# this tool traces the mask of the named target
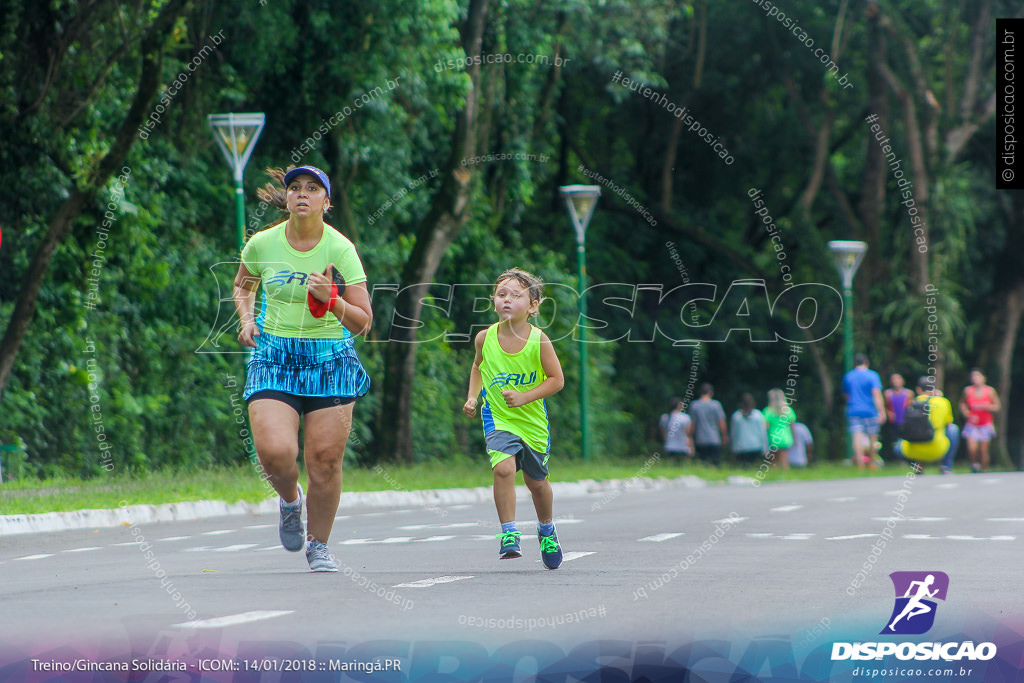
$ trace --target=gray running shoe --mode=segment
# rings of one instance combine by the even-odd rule
[[[280,503],[280,511],[279,534],[282,545],[287,550],[296,552],[302,549],[305,541],[305,533],[302,521],[302,512],[304,501],[304,495],[300,484],[298,488],[299,496],[298,502],[293,505],[285,505],[282,499]]]
[[[307,544],[306,551],[306,556],[311,572],[338,572],[338,563],[325,543],[315,541],[311,541]]]

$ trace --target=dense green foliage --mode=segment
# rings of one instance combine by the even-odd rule
[[[856,339],[878,370],[915,377],[928,369],[927,313],[915,264],[914,232],[887,166],[879,215],[871,219],[868,114],[880,113],[903,168],[912,171],[908,107],[884,81],[879,63],[910,89],[918,117],[939,142],[924,151],[931,214],[926,281],[939,289],[940,363],[950,397],[965,383],[967,366],[983,364],[1012,412],[1021,413],[1010,380],[1022,372],[1015,324],[1024,305],[1005,306],[1024,286],[1019,267],[1022,199],[993,189],[994,117],[986,110],[995,48],[982,44],[974,97],[973,25],[1017,12],[1010,1],[895,0],[874,4],[803,0],[776,3],[834,59],[853,86],[844,88],[792,31],[752,0],[531,3],[520,0],[487,3],[482,53],[512,58],[482,65],[474,160],[452,158],[451,138],[470,86],[460,31],[471,3],[453,0],[265,2],[185,4],[163,46],[159,88],[143,116],[155,125],[133,136],[123,167],[78,211],[45,272],[35,313],[0,400],[0,442],[25,445],[23,473],[95,475],[107,470],[237,463],[246,459],[241,391],[245,361],[235,338],[229,289],[237,262],[232,177],[210,135],[207,114],[262,110],[268,118],[245,177],[249,232],[274,220],[254,196],[265,167],[312,162],[328,171],[335,186],[330,222],[356,243],[374,291],[375,331],[357,346],[378,390],[359,403],[348,458],[366,463],[392,457],[374,449],[375,438],[402,417],[382,412],[383,347],[389,339],[403,266],[445,174],[469,178],[471,214],[441,261],[419,334],[411,419],[417,460],[482,452],[480,424],[460,414],[473,353],[467,334],[493,319],[476,301],[499,272],[515,264],[536,272],[552,285],[542,316],[566,372],[566,389],[548,401],[558,456],[579,453],[575,243],[557,187],[608,179],[586,239],[590,283],[623,283],[592,297],[591,402],[594,448],[611,455],[636,457],[657,448],[654,425],[667,400],[709,380],[730,413],[744,390],[758,397],[793,378],[790,344],[751,340],[799,336],[794,301],[770,308],[791,282],[840,286],[825,244],[832,239],[867,239],[871,246],[856,285]],[[75,188],[85,188],[99,159],[114,143],[143,73],[141,37],[167,2],[104,2],[14,2],[0,34],[0,176],[11,190],[0,199],[0,325],[11,317],[39,244]],[[794,408],[817,434],[822,459],[842,457],[842,337],[835,299],[824,298],[811,332],[831,333],[799,354]],[[649,294],[619,296],[641,283],[669,291],[686,283],[713,283],[713,301],[675,309]],[[731,282],[763,279],[768,298],[730,299]],[[774,243],[749,196],[758,188],[782,237]],[[711,133],[709,142],[684,127],[665,104],[686,111]],[[677,346],[653,329],[684,329],[705,344]],[[965,123],[977,124],[954,154],[948,142]],[[650,98],[612,79],[618,75],[652,89]],[[712,145],[717,140],[731,156],[727,165]],[[886,34],[887,58],[872,30]],[[1009,433],[1014,458],[1022,435]]]

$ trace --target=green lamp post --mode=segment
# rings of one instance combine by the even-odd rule
[[[578,328],[580,391],[581,454],[584,461],[589,460],[588,404],[586,321],[587,316],[586,295],[586,267],[585,234],[600,195],[600,186],[571,185],[559,187],[565,201],[573,224],[577,240],[577,252],[580,324]]]
[[[859,241],[834,240],[827,243],[829,249],[832,253],[842,280],[843,289],[844,321],[844,372],[852,369],[854,357],[853,344],[853,328],[852,287],[853,279],[863,259],[868,247],[867,243]],[[853,455],[853,448],[852,435],[847,435],[847,458],[852,461]]]

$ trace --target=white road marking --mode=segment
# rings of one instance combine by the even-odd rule
[[[279,611],[264,611],[254,611],[221,617],[196,621],[173,624],[172,627],[203,629],[206,628],[220,628],[263,620],[281,616],[293,613],[293,610]]]
[[[279,550],[283,549],[282,546],[278,545],[275,545],[271,546],[267,546],[260,548],[257,549],[256,552],[263,551]]]
[[[352,516],[348,515],[339,515],[341,516],[335,516],[335,521],[348,519]],[[270,526],[275,526],[273,525],[267,525]]]
[[[842,497],[838,497],[825,499],[827,503],[828,502],[848,502],[857,500],[857,497],[847,496]]]
[[[910,522],[932,522],[947,521],[951,518],[943,517],[898,517],[893,516],[889,517],[875,517],[871,519],[874,521],[888,521],[892,520]]]
[[[53,554],[35,554],[37,555],[32,555],[14,558],[14,560],[34,560],[47,558],[53,556]]]
[[[464,523],[436,524],[424,524],[408,525],[396,527],[399,530],[415,530],[438,529],[464,528],[481,526],[482,524],[478,522],[462,522]]]
[[[729,517],[715,520],[710,523],[717,524],[734,524],[739,523],[750,518],[748,517]]]
[[[862,534],[857,534],[842,536],[828,537],[824,540],[849,540],[874,537],[880,535],[876,533],[864,533]]]
[[[811,533],[801,532],[797,532],[779,537],[785,540],[808,540],[816,534]]]
[[[206,532],[202,532],[201,535],[212,535],[210,536],[219,535],[223,535],[233,533],[237,530],[234,529],[225,529],[221,530],[215,530]]]
[[[951,489],[956,488],[960,485],[956,483],[945,483],[941,484],[937,484],[936,488],[945,489]]]
[[[375,512],[371,513],[362,513],[357,516],[364,517],[377,517],[387,515],[385,514],[389,514],[385,512]]]
[[[561,519],[556,517],[553,521],[557,527],[559,525],[581,523],[585,520],[572,517]],[[537,525],[537,520],[518,520],[517,524],[520,530],[527,528],[535,528]]]
[[[596,554],[596,551],[575,551],[563,554],[563,562],[571,561],[582,558],[587,556]],[[539,562],[540,560],[536,560]]]
[[[457,537],[453,535],[437,535],[419,539],[414,539],[413,542],[437,542],[451,540]]]
[[[125,542],[111,544],[111,547],[115,547],[130,546],[141,545],[142,541],[135,540],[137,541]]]
[[[91,551],[101,549],[98,547],[80,547],[82,548],[68,549],[64,550],[61,552],[69,553],[73,553]]]
[[[928,534],[906,534],[901,537],[907,539],[920,540],[933,539],[937,540],[939,538]]]
[[[953,540],[989,540],[984,538],[980,538],[970,535],[949,535],[945,538]]]
[[[392,587],[397,588],[424,588],[436,585],[450,583],[462,580],[471,579],[475,576],[455,576],[447,575],[445,576],[437,577],[404,583],[397,584]]]
[[[261,524],[257,525],[248,525],[243,528],[250,529],[257,529],[272,528],[278,526],[275,524]]]
[[[251,543],[249,544],[242,544],[232,545],[220,548],[213,549],[216,552],[235,552],[255,547],[259,544]]]
[[[341,545],[353,545],[376,544],[387,544],[406,543],[412,541],[413,537],[404,536],[402,537],[391,537],[383,539],[350,539],[340,542]]]
[[[987,518],[986,521],[1001,522],[1024,522],[1024,517],[1002,517],[998,518]]]
[[[787,512],[796,510],[800,509],[805,506],[797,504],[791,504],[793,505],[788,505],[776,507],[769,510],[772,512]]]
[[[774,534],[765,532],[751,532],[746,534],[748,537],[759,538],[769,538],[774,536]]]
[[[174,541],[185,540],[191,538],[191,536],[173,536],[171,537],[167,537],[156,540],[159,542],[169,542]]]
[[[990,540],[1006,541],[1010,541],[1015,540],[1015,536],[1003,535],[1000,536],[996,536],[990,537],[989,541]]]
[[[661,533],[638,539],[640,541],[661,542],[684,535],[681,531],[677,533]]]
[[[213,549],[209,546],[196,546],[194,547],[184,548],[180,551],[185,552],[202,552],[207,551]]]

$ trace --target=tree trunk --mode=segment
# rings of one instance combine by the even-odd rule
[[[673,123],[666,146],[666,152],[661,171],[661,213],[670,214],[672,206],[674,173],[678,151],[679,141],[683,127],[683,121],[681,117],[674,117]],[[707,13],[707,3],[702,1],[699,5],[699,32],[698,45],[694,70],[693,87],[681,106],[685,109],[685,103],[689,101],[690,95],[699,91],[702,86],[703,73],[706,56],[708,18]]]
[[[137,130],[144,120],[159,85],[161,56],[172,26],[186,5],[186,0],[171,0],[162,10],[141,41],[142,67],[137,89],[130,108],[109,150],[82,188],[76,188],[61,205],[51,220],[45,236],[33,256],[28,269],[22,279],[24,283],[18,294],[13,312],[0,343],[0,399],[6,386],[18,352],[34,316],[40,290],[51,260],[58,246],[68,235],[76,218],[87,204],[92,203],[100,190],[123,164],[132,146],[137,139]]]
[[[471,172],[459,162],[476,151],[480,89],[480,72],[479,61],[488,0],[471,0],[468,15],[462,31],[463,48],[466,54],[471,86],[463,109],[457,116],[451,155],[442,173],[442,185],[417,233],[415,245],[402,273],[400,291],[404,289],[410,305],[400,313],[411,320],[419,320],[423,300],[444,254],[468,218]],[[416,364],[416,329],[405,326],[392,326],[389,341],[384,351],[385,375],[382,391],[381,413],[378,417],[375,432],[375,450],[377,459],[395,459],[408,463],[413,459],[411,407]]]
[[[863,266],[864,271],[857,280],[857,294],[860,301],[867,303],[871,289],[877,282],[884,281],[882,270],[886,261],[885,246],[882,240],[887,172],[885,156],[870,129],[870,125],[866,120],[863,124],[867,132],[867,151],[858,213],[863,231],[861,237],[873,251],[868,253]],[[867,24],[867,53],[869,61],[866,71],[869,101],[868,116],[877,115],[877,123],[883,131],[890,131],[890,104],[887,87],[879,66],[887,61],[887,41],[884,33],[879,26],[878,16],[869,12]]]
[[[1012,463],[1017,466],[1013,454],[1009,454],[1006,433],[1008,422],[1010,393],[1012,385],[1012,371],[1013,357],[1019,331],[1021,319],[1024,314],[1024,279],[1013,288],[1003,292],[1001,306],[997,314],[993,316],[993,325],[990,329],[994,343],[994,362],[999,372],[993,383],[1002,403],[1002,409],[995,416],[998,443],[1001,450],[1009,455]]]

